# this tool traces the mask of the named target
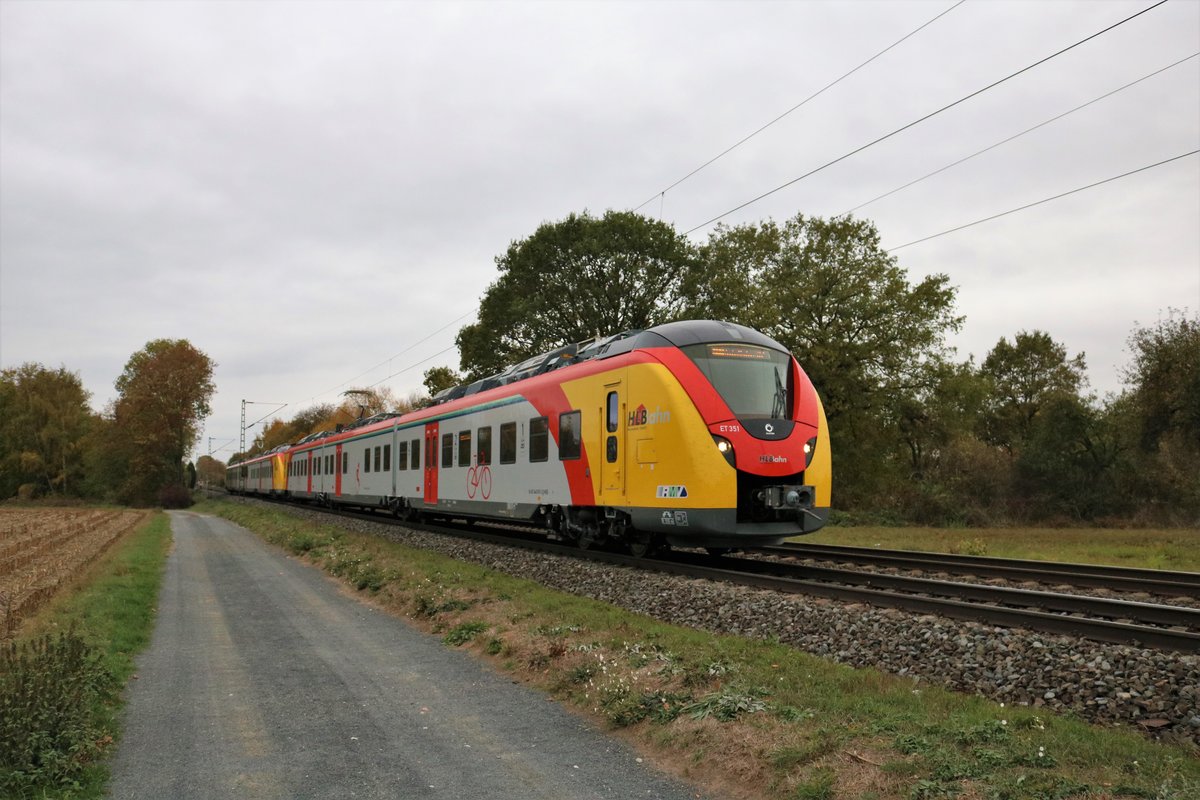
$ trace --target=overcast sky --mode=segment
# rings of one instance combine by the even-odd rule
[[[213,412],[198,450],[226,459],[237,447],[240,401],[289,403],[284,416],[350,388],[380,382],[407,396],[430,365],[459,366],[453,335],[471,316],[507,244],[573,212],[641,208],[686,231],[1111,25],[1154,2],[969,0],[663,196],[659,193],[687,173],[952,6],[956,1],[708,3],[133,2],[0,0],[0,367],[31,361],[78,371],[98,410],[114,397],[113,383],[131,354],[155,338],[186,338],[218,362]],[[966,325],[951,343],[978,362],[1001,336],[1040,328],[1086,359],[1093,391],[1119,391],[1128,335],[1136,323],[1153,324],[1170,308],[1200,311],[1200,156],[1195,155],[999,219],[904,248],[904,244],[1200,148],[1200,63],[1193,59],[854,213],[872,219],[914,282],[931,272],[948,274]],[[836,215],[1200,51],[1200,1],[1171,1],[989,91],[724,218],[726,223]],[[253,404],[248,423],[271,409]]]

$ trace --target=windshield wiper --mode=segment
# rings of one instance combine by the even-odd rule
[[[784,418],[784,414],[786,403],[786,393],[780,375],[779,368],[774,369],[775,391],[771,416],[777,419]]]

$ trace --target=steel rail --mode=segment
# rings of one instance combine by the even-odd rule
[[[1200,573],[1043,561],[974,556],[930,552],[894,550],[879,550],[872,548],[800,543],[788,543],[777,547],[758,548],[753,551],[768,555],[923,570],[932,570],[985,577],[1127,591],[1134,591],[1169,596],[1200,598]]]
[[[921,594],[912,594],[885,588],[879,578],[894,579],[898,577],[841,570],[819,570],[855,577],[856,583],[838,583],[832,575],[828,580],[770,575],[767,570],[780,567],[780,562],[724,558],[722,567],[711,566],[711,560],[694,553],[668,553],[666,558],[643,558],[599,550],[587,550],[548,541],[531,531],[527,537],[487,533],[472,527],[399,520],[373,512],[318,509],[334,515],[373,521],[425,532],[449,534],[476,541],[628,567],[793,594],[801,594],[893,608],[1004,627],[1013,627],[1077,637],[1101,642],[1189,653],[1200,653],[1200,634],[1192,630],[1145,626],[1107,619],[1085,618],[1066,614]],[[999,588],[924,579],[906,579],[951,587],[946,591],[955,591]],[[1009,589],[1014,604],[1024,595],[1048,595],[1061,598],[1069,596]],[[1183,616],[1194,626],[1200,624],[1200,610],[1174,609],[1193,613],[1194,617]],[[814,569],[797,565],[783,565],[786,570]],[[1124,603],[1128,606],[1155,606],[1151,604]],[[1106,601],[1112,605],[1125,601]],[[1074,598],[1093,601],[1097,598]]]

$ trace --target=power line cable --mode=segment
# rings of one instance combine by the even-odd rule
[[[350,379],[338,385],[313,396],[311,400],[321,397],[350,384],[354,381],[372,372],[385,364],[389,363],[394,359],[406,353],[450,327],[477,312],[478,306],[465,313],[416,342]],[[444,353],[453,348],[449,348],[436,355]]]
[[[952,168],[1045,126],[1138,84],[1199,56],[1199,52],[1191,55],[1113,90],[1020,132],[916,179],[843,212],[839,216],[845,216]]]
[[[1160,166],[1200,153],[1200,148],[1186,153],[1170,158],[1118,175],[1041,200],[944,231],[909,242],[886,250],[889,254],[898,250],[1006,216],[1024,210],[1093,188]]]
[[[372,388],[402,373],[415,368],[442,355],[455,349],[455,344],[424,359],[408,366],[368,386],[367,389]]]
[[[959,99],[857,148],[810,171],[708,220],[686,231],[686,236],[755,203],[825,169],[890,138],[1020,75],[1118,27],[1164,4],[1168,0],[1159,0],[1154,4],[1083,39],[1039,60]]]
[[[962,4],[966,0],[959,1],[852,69],[759,128],[741,139],[670,185],[654,195],[632,210],[636,212],[656,199],[664,197],[667,192],[686,181],[737,148],[794,112],[828,90],[924,29]]]

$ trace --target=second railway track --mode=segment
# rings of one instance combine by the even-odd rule
[[[789,543],[778,547],[757,549],[761,554],[796,559],[802,559],[972,576],[979,578],[997,578],[1013,582],[1033,582],[1051,585],[1065,585],[1122,592],[1134,592],[1173,597],[1200,599],[1200,573],[1167,571],[1163,570],[976,556],[930,552],[883,550],[872,548],[801,543]]]
[[[689,551],[669,551],[657,558],[641,558],[600,550],[581,550],[575,546],[546,541],[543,534],[484,523],[478,525],[399,522],[376,513],[339,511],[333,513],[570,557],[590,559],[623,566],[795,594],[802,594],[1006,627],[1016,627],[1116,644],[1187,653],[1200,653],[1200,609],[1092,597],[797,564],[786,561],[728,557],[716,558]],[[486,532],[487,528],[504,529],[504,534]],[[793,556],[794,547],[781,550]]]

